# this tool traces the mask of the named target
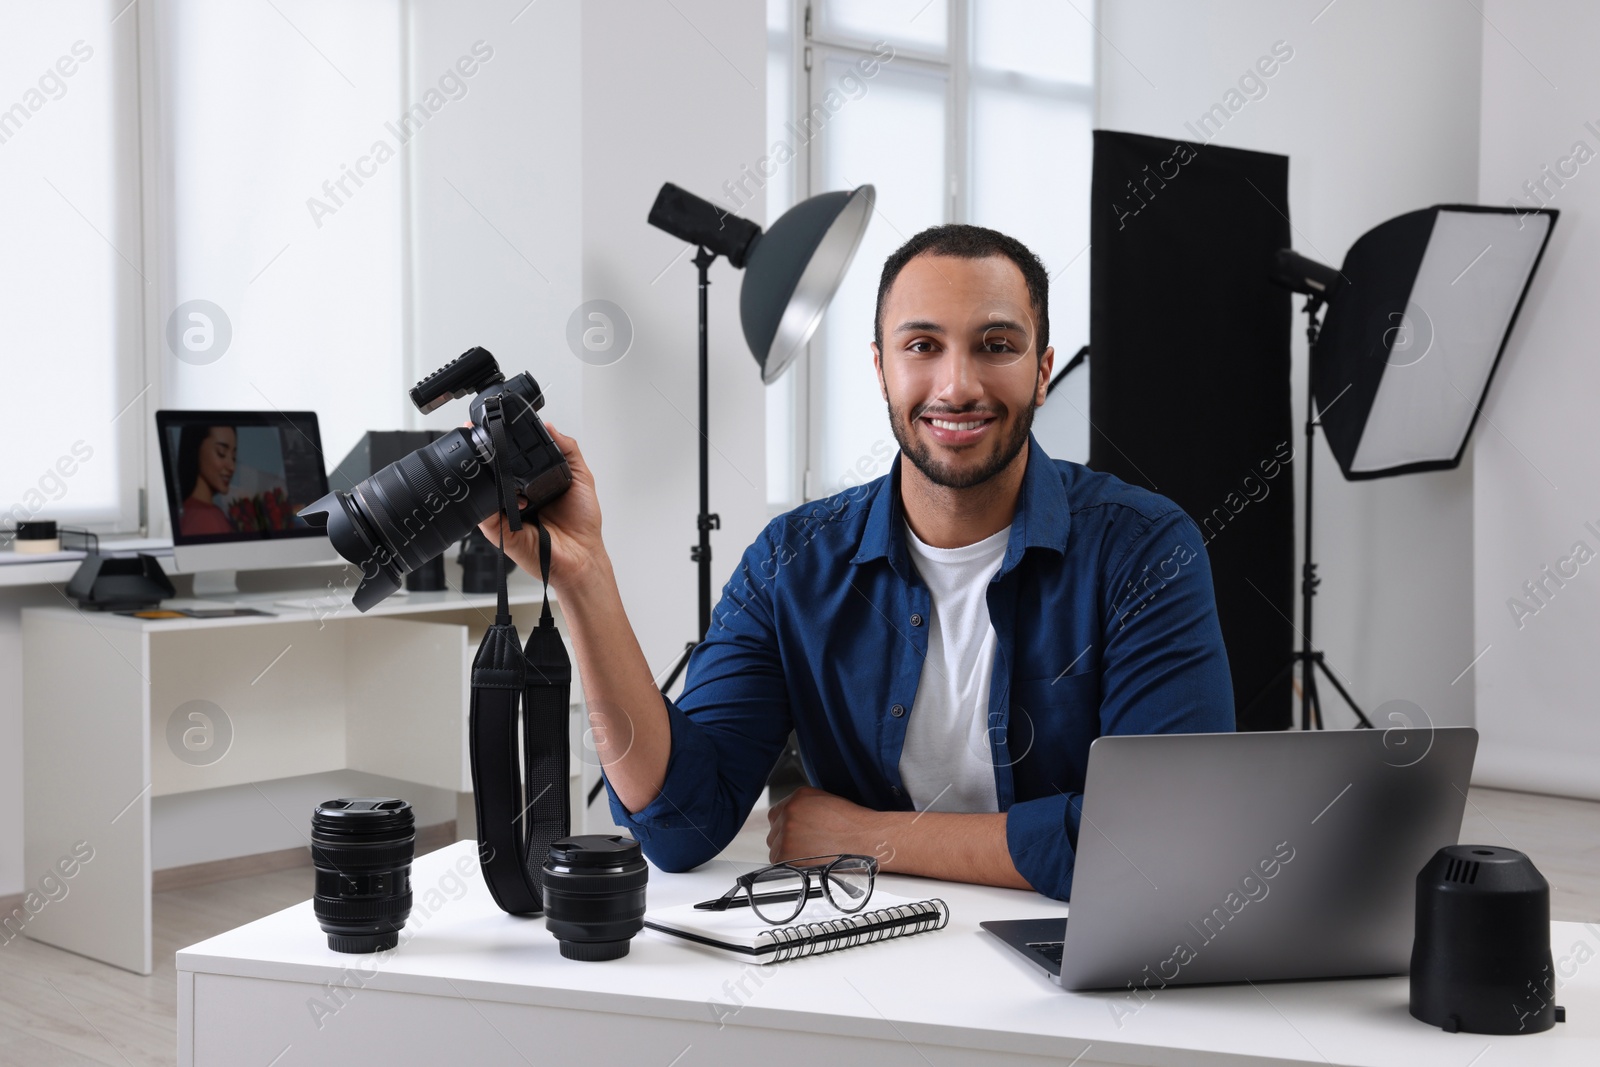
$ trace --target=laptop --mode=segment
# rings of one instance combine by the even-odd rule
[[[988,921],[979,924],[1069,990],[1159,988],[1164,985],[1401,974],[1410,968],[1417,873],[1439,848],[1457,842],[1479,734],[1470,727],[1351,731],[1117,736],[1097,738],[1090,750],[1068,918]]]

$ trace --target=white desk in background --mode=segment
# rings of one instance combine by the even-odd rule
[[[1360,1064],[1398,1067],[1497,1067],[1507,1064],[1584,1065],[1600,1064],[1600,925],[1552,924],[1566,1023],[1545,1034],[1511,1037],[1445,1033],[1409,1017],[1406,978],[1167,988],[1130,1013],[1127,993],[1066,993],[976,926],[980,920],[1065,914],[1066,906],[1027,892],[881,875],[884,890],[908,896],[940,896],[952,907],[948,928],[765,968],[645,930],[622,960],[586,964],[562,959],[542,919],[519,919],[499,913],[484,886],[472,842],[458,842],[414,862],[412,937],[383,961],[329,951],[308,901],[181,951],[177,954],[179,1062],[184,1067],[249,1064],[609,1064],[650,1067],[726,1064],[740,1067],[1058,1065]],[[657,907],[718,896],[731,884],[735,866],[718,859],[687,875],[650,874],[649,903]],[[1595,957],[1572,971],[1573,946],[1582,942]]]
[[[0,587],[66,584],[76,572],[88,554],[82,549],[69,549],[43,554],[18,553],[8,546],[0,549]],[[100,554],[109,557],[130,557],[141,553],[154,556],[166,572],[173,573],[172,544],[170,539],[108,536],[97,540]]]
[[[496,597],[447,591],[392,597],[363,614],[346,604],[314,610],[281,607],[260,596],[240,602],[272,615],[151,621],[64,606],[23,609],[24,773],[24,870],[48,872],[81,840],[94,856],[70,882],[70,904],[45,907],[24,926],[27,936],[140,973],[151,973],[151,797],[349,768],[456,792],[461,836],[472,835],[468,707],[470,665],[483,630],[492,622]],[[191,707],[205,715],[196,728],[232,734],[222,757],[209,762],[184,760],[171,730],[189,728]],[[514,616],[524,636],[537,621],[541,596],[531,580],[521,580],[510,595]],[[599,773],[575,751],[573,773]],[[309,831],[310,810],[283,815]],[[573,778],[574,812],[581,811],[581,781]],[[581,688],[575,675],[571,699],[581,701]],[[574,745],[583,735],[575,718]]]

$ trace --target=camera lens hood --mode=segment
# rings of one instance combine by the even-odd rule
[[[376,540],[359,511],[352,503],[348,492],[334,491],[319,499],[299,512],[299,517],[315,527],[324,528],[335,551],[343,558],[360,568],[362,577],[353,598],[353,604],[360,611],[365,611],[399,589],[405,577],[394,564],[382,562]]]

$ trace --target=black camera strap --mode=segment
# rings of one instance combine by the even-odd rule
[[[527,517],[537,528],[544,601],[540,620],[523,648],[509,611],[504,544],[505,525],[520,531],[523,522],[513,489],[502,475],[501,460],[505,450],[504,414],[497,395],[485,401],[485,420],[493,450],[493,470],[503,512],[497,578],[497,614],[481,643],[473,664],[470,721],[470,752],[481,866],[490,892],[499,907],[510,914],[533,915],[543,913],[542,869],[552,843],[570,833],[570,800],[568,791],[570,659],[549,607],[550,535],[534,513]]]

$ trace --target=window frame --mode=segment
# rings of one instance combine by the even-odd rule
[[[1092,80],[1089,84],[1055,82],[1020,73],[973,69],[973,4],[978,0],[948,0],[947,47],[943,56],[895,43],[895,63],[943,74],[946,79],[945,222],[970,222],[975,161],[970,148],[975,87],[982,85],[1049,99],[1087,104],[1093,125],[1098,121],[1099,3],[1094,1],[1089,19],[1096,28],[1091,62]],[[798,499],[769,501],[768,510],[773,517],[825,493],[818,477],[822,442],[813,366],[823,355],[820,329],[794,362],[790,425],[792,429],[790,485],[798,488]],[[813,75],[821,70],[829,55],[870,56],[873,43],[829,30],[822,7],[811,0],[789,0],[790,74],[789,97],[813,106],[819,82]],[[800,149],[794,195],[797,202],[821,192],[821,154],[810,141]]]
[[[107,0],[119,8],[125,3],[136,14],[137,124],[138,129],[136,197],[144,272],[142,330],[137,353],[128,355],[142,373],[142,398],[124,418],[139,414],[138,468],[129,473],[138,521],[139,536],[171,540],[173,532],[166,501],[166,478],[154,416],[160,407],[195,407],[175,398],[176,383],[169,360],[165,318],[179,303],[179,223],[185,209],[174,193],[174,141],[168,95],[177,61],[169,48],[175,17],[171,4]],[[416,380],[434,367],[413,374],[420,362],[415,350],[416,311],[411,297],[414,284],[416,222],[413,212],[416,158],[413,152],[399,165],[399,212],[396,222],[399,244],[398,313],[395,323],[399,354],[398,384]],[[408,0],[391,0],[399,47],[394,57],[399,76],[390,88],[396,114],[415,100],[412,30],[413,6]],[[397,400],[399,428],[414,429],[421,424],[412,407]],[[265,397],[259,403],[221,402],[205,406],[230,410],[272,406]],[[341,459],[336,454],[323,456],[329,474]],[[290,402],[284,406],[318,407]]]
[[[146,447],[153,438],[145,424],[151,388],[145,355],[151,268],[145,239],[143,84],[145,64],[142,60],[140,23],[134,18],[122,18],[115,0],[105,0],[98,9],[105,22],[104,36],[89,42],[110,68],[111,98],[108,107],[112,140],[108,151],[111,217],[96,230],[113,273],[110,343],[105,362],[72,374],[102,374],[111,378],[115,408],[108,440],[115,447],[116,467],[112,477],[112,499],[108,507],[94,509],[94,518],[61,517],[47,504],[35,514],[40,519],[56,519],[69,529],[87,529],[99,535],[143,533],[146,512],[145,485]],[[48,404],[69,424],[80,418],[73,405],[73,383],[71,374],[59,380],[60,392],[53,396],[28,398],[25,402]],[[53,359],[74,347],[66,340],[59,351],[27,353],[34,359]],[[9,514],[0,523],[9,529],[13,520]]]
[[[824,374],[815,371],[824,354],[825,325],[814,334],[805,351],[803,380],[796,380],[796,398],[801,410],[795,414],[796,426],[804,425],[805,450],[795,449],[795,454],[804,464],[797,481],[802,497],[796,504],[820,498],[833,490],[822,484],[816,473],[824,469],[822,450],[825,442],[813,415],[826,407]],[[961,221],[959,165],[965,152],[955,144],[959,100],[948,62],[930,60],[922,53],[902,53],[897,45],[893,61],[899,74],[910,70],[914,75],[943,80],[945,118],[942,204],[945,221]],[[830,59],[874,58],[870,45],[864,48],[858,43],[841,44],[812,37],[809,46],[812,55],[809,69],[804,69],[808,108],[820,105],[820,98],[831,87],[821,75]],[[818,137],[805,144],[805,192],[797,194],[805,198],[824,190],[823,177],[826,150],[818,150]],[[886,225],[881,218],[874,225]]]

